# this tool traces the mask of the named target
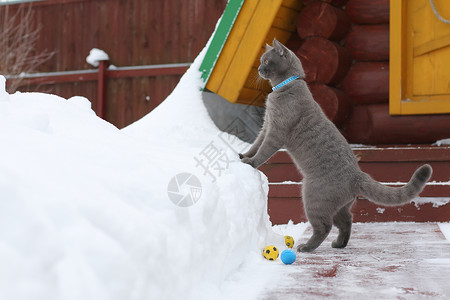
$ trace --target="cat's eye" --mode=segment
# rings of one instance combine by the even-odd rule
[[[266,64],[268,64],[268,60],[266,59],[264,62],[264,64],[268,65]]]

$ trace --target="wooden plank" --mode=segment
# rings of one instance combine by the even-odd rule
[[[437,95],[432,97],[434,100],[427,100],[417,101],[411,102],[410,100],[400,101],[401,107],[401,114],[406,115],[418,115],[435,114],[450,113],[450,105],[449,96],[443,96]]]
[[[446,222],[450,221],[450,202],[444,205],[436,208],[432,203],[420,204],[408,204],[397,207],[387,207],[375,204],[365,199],[359,199],[352,208],[353,218],[353,222],[390,222],[394,221],[401,222]]]
[[[271,26],[277,28],[292,32],[295,32],[296,30],[297,23],[298,11],[284,6],[281,6]]]
[[[265,105],[265,101],[267,96],[267,93],[265,93],[260,90],[244,87],[241,91],[238,99],[238,103],[252,105],[259,106],[263,107]]]
[[[273,1],[265,0],[261,0],[256,7],[249,23],[242,37],[239,41],[239,47],[232,59],[225,77],[218,91],[218,94],[232,102],[236,102],[239,95],[239,88],[235,87],[243,86],[250,71],[251,67],[266,36],[270,28],[270,22],[266,20],[273,20],[281,4],[281,0]]]
[[[34,7],[47,6],[51,6],[63,4],[67,4],[83,2],[92,2],[92,0],[48,0],[44,1],[38,0],[34,0],[32,4]],[[24,1],[20,0],[18,2],[10,3],[4,3],[0,4],[0,6],[6,5],[11,6],[18,6],[23,5]]]
[[[450,181],[450,176],[448,172],[450,168],[450,161],[441,161],[437,162],[429,161],[424,157],[423,161],[419,162],[402,161],[394,162],[360,162],[359,165],[362,170],[367,173],[373,178],[378,181],[387,182],[408,182],[416,169],[423,164],[428,163],[432,166],[433,170],[431,181],[436,181],[437,183]]]
[[[405,36],[402,34],[405,15],[405,3],[402,1],[390,1],[390,47],[389,54],[390,58],[389,65],[389,113],[394,115],[401,114],[402,107],[401,103],[404,93],[403,87],[405,82],[404,75],[404,69],[403,56],[405,44]]]
[[[299,183],[269,183],[269,198],[301,198],[302,196],[301,192],[303,184]],[[420,196],[423,197],[450,198],[450,182],[438,183],[433,182],[426,186],[424,190]],[[406,184],[405,182],[400,185],[390,185],[388,186],[397,187]],[[388,168],[384,168],[385,172]]]
[[[231,31],[229,32],[228,36],[223,42],[225,43],[219,57],[217,54],[217,61],[214,66],[214,70],[211,74],[206,85],[207,89],[218,94],[224,79],[227,75],[228,70],[236,52],[241,42],[241,40],[253,15],[256,6],[258,1],[256,0],[250,0],[243,3],[239,12],[234,22],[235,26],[230,27]],[[223,97],[228,100],[228,98],[224,95],[220,94]]]
[[[295,10],[299,12],[303,7],[303,0],[283,0],[282,5],[282,6],[290,8]]]
[[[292,32],[285,30],[273,27],[271,27],[264,40],[264,42],[270,45],[272,45],[273,39],[275,38],[283,44],[287,42],[292,34]]]
[[[450,203],[444,204],[440,206],[433,205],[433,203],[413,203],[395,207],[389,207],[376,204],[361,198],[356,201],[352,208],[353,218],[353,222],[391,222],[395,221],[400,222],[446,222],[450,221]],[[300,198],[294,197],[281,198],[277,197],[271,197],[268,203],[268,213],[273,224],[286,224],[290,219],[296,223],[308,221],[303,208],[303,203]]]
[[[431,146],[427,145],[405,146],[396,146],[392,146],[369,148],[357,148],[353,149],[354,154],[358,157],[359,162],[394,162],[405,161],[420,162],[427,161],[431,162],[450,161],[450,146]],[[292,163],[292,160],[287,151],[280,150],[268,161],[271,163]]]
[[[450,180],[450,176],[448,172],[450,168],[450,147],[391,147],[385,148],[355,149],[353,150],[359,162],[360,168],[369,174],[376,180],[384,182],[408,182],[414,172],[421,164],[429,163],[433,168],[433,175],[431,180],[438,182],[434,185],[439,185],[439,182],[446,182]],[[262,165],[259,169],[268,176],[270,183],[291,182],[300,182],[302,177],[286,151],[278,151],[268,162]]]
[[[438,39],[432,40],[421,45],[414,47],[413,52],[413,54],[416,58],[416,56],[420,56],[436,50],[446,47],[450,44],[450,34],[445,36]]]
[[[303,209],[303,205],[300,198],[279,198],[273,197],[275,198],[269,198],[268,203],[268,212],[270,219],[273,224],[287,224],[291,219],[294,223],[307,222],[307,218],[305,214]]]
[[[291,163],[289,164],[276,164],[266,163],[259,167],[259,170],[263,172],[268,178],[270,182],[287,182],[285,181],[299,182],[302,180],[302,176],[299,172],[295,165]]]
[[[200,67],[200,71],[202,72],[202,78],[205,83],[210,79],[211,73],[222,51],[233,26],[243,5],[244,0],[230,0],[220,22],[212,39],[211,43]],[[212,82],[208,89],[215,90],[215,86]],[[242,22],[242,17],[238,19]],[[248,3],[253,2],[251,1],[247,1]],[[239,15],[245,15],[243,10],[243,14]],[[227,51],[229,51],[230,45]]]
[[[410,147],[406,146],[395,147],[384,147],[361,149],[355,149],[353,150],[360,162],[397,162],[401,161],[416,162],[421,162],[426,161],[430,162],[437,161],[450,161],[450,146],[425,146],[414,146]]]

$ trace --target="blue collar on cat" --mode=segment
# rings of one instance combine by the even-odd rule
[[[276,86],[271,88],[273,89],[271,90],[275,91],[283,86],[296,79],[300,77],[301,76],[293,76],[285,80]]]

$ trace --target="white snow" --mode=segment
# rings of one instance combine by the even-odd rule
[[[421,205],[429,203],[433,204],[433,207],[436,208],[447,205],[449,202],[450,204],[450,198],[448,197],[418,197],[411,201],[418,209],[420,206]]]
[[[450,223],[438,223],[439,227],[441,231],[444,235],[449,243],[450,243]]]
[[[108,54],[104,51],[100,49],[96,48],[92,48],[94,49],[91,49],[89,54],[86,58],[86,62],[93,66],[94,67],[98,67],[99,65],[99,61],[105,61],[109,60],[109,58]]]
[[[6,91],[6,80],[4,76],[0,76],[0,101],[8,101],[9,99],[9,95]]]
[[[450,138],[446,138],[448,139],[443,139],[435,142],[433,145],[441,146],[444,145],[450,145]]]
[[[379,208],[376,208],[377,213],[382,214],[385,212],[385,208],[377,207]]]
[[[237,299],[236,286],[249,286],[253,289],[243,294],[254,297],[270,278],[263,274],[282,272],[282,265],[265,261],[260,252],[268,243],[283,247],[283,238],[272,230],[267,213],[268,180],[262,173],[240,162],[233,148],[233,139],[220,131],[213,125],[201,100],[199,64],[203,56],[202,52],[169,97],[146,117],[121,130],[95,116],[86,97],[74,97],[67,100],[54,95],[35,93],[17,93],[9,96],[5,91],[4,78],[0,77],[0,208],[0,299],[202,299]],[[189,207],[178,207],[171,202],[168,195],[169,181],[182,172],[193,174],[201,182],[201,195],[197,203]],[[194,193],[193,188],[179,193]]]

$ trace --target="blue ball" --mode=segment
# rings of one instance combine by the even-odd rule
[[[291,264],[296,261],[296,256],[295,252],[289,249],[287,249],[282,252],[280,257],[283,263],[289,265],[287,264]]]

